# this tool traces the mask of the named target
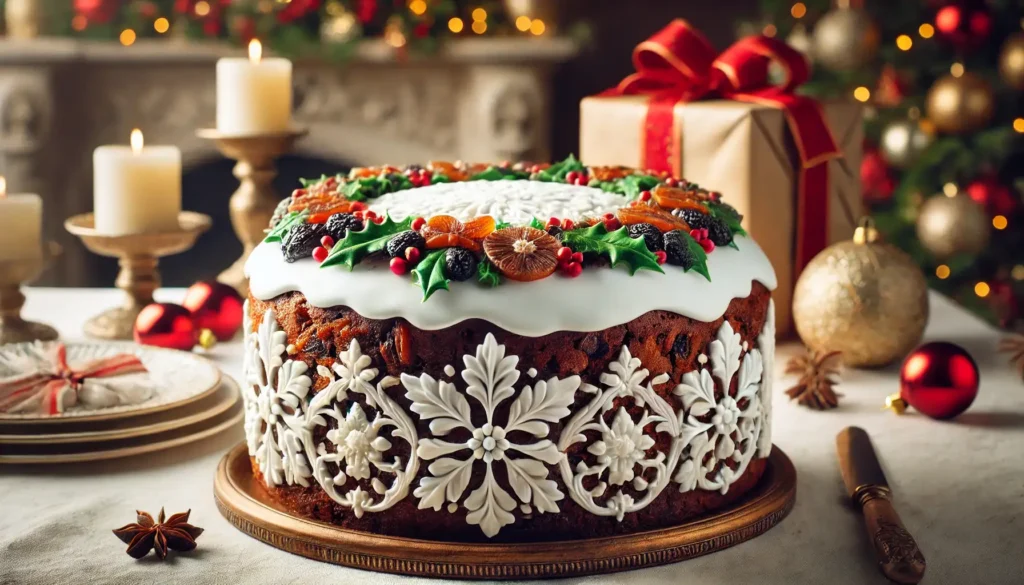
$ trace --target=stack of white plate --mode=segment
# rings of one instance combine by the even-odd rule
[[[118,458],[172,448],[213,436],[240,423],[243,413],[238,385],[211,362],[191,353],[124,343],[67,343],[67,356],[70,366],[121,353],[131,353],[140,357],[154,383],[152,396],[137,404],[91,409],[75,406],[58,415],[0,413],[0,463],[13,464],[84,462]],[[0,345],[0,378],[19,373],[17,368],[24,366],[26,353],[40,352],[40,346],[29,344]]]

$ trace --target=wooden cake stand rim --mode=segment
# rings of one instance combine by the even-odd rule
[[[215,501],[222,515],[239,530],[279,549],[312,559],[362,569],[406,575],[463,579],[538,578],[568,577],[629,570],[681,561],[724,549],[759,535],[771,528],[789,513],[795,501],[796,473],[791,461],[778,447],[773,447],[761,482],[739,501],[713,514],[679,526],[632,534],[581,540],[528,543],[468,543],[432,541],[381,535],[341,528],[292,515],[277,507],[253,477],[246,446],[243,442],[227,453],[219,463],[214,484]]]

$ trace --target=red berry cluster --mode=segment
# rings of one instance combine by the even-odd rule
[[[321,245],[315,248],[312,252],[313,259],[319,264],[324,261],[335,244],[334,240],[330,235],[326,235],[321,238],[320,243]]]
[[[420,187],[429,186],[432,181],[432,173],[424,169],[409,169],[406,173],[411,183],[416,187]]]
[[[382,224],[386,217],[378,215],[375,211],[366,209],[366,205],[361,202],[356,202],[352,204],[352,215],[361,220],[378,224]],[[356,205],[362,206],[357,209]]]
[[[586,186],[589,182],[589,178],[586,171],[571,171],[566,174],[565,179],[566,183],[574,185],[581,185]]]
[[[583,254],[579,252],[573,252],[570,247],[563,246],[557,251],[556,256],[558,263],[557,269],[564,275],[571,278],[575,278],[581,274],[583,269],[582,263],[583,261]]]
[[[621,222],[614,213],[607,213],[603,216],[602,221],[605,225],[606,231],[611,232],[615,231],[621,228],[623,224]]]
[[[715,248],[715,244],[709,237],[709,230],[705,227],[700,229],[693,229],[689,232],[691,237],[693,237],[706,253],[712,252]]]
[[[422,217],[415,217],[412,222],[410,226],[411,230],[419,232],[423,228],[427,221]]]
[[[557,227],[565,231],[574,230],[576,226],[572,219],[563,219],[561,220],[555,217],[551,217],[546,224],[545,228]]]
[[[396,257],[391,259],[389,266],[391,271],[397,275],[403,275],[409,272],[421,260],[421,252],[418,248],[412,247],[407,247],[404,252],[404,257]]]
[[[646,190],[640,192],[638,196],[638,200],[642,202],[646,202],[650,201],[652,197],[652,193]]]

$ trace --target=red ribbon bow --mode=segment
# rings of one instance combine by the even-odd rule
[[[797,273],[828,243],[828,161],[841,155],[818,103],[811,98],[793,94],[795,89],[809,79],[810,69],[805,57],[782,41],[762,36],[744,38],[719,54],[702,34],[683,20],[677,19],[636,47],[633,54],[635,72],[601,95],[650,95],[650,99],[643,130],[643,167],[652,171],[668,173],[676,177],[682,177],[680,134],[675,127],[674,108],[677,103],[713,98],[759,103],[783,109],[801,161],[798,183],[798,231],[796,255]],[[779,85],[770,83],[769,68],[773,62],[779,66],[785,77]]]
[[[98,378],[116,376],[147,371],[140,359],[135,355],[121,354],[93,361],[76,370],[68,365],[66,348],[65,344],[57,344],[53,351],[51,371],[42,371],[23,374],[0,380],[0,412],[23,411],[27,406],[38,404],[41,411],[54,415],[63,412],[65,406],[77,404],[77,394],[85,378]]]

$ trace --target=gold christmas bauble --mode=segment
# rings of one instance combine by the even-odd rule
[[[813,60],[813,46],[814,42],[807,30],[802,24],[796,24],[793,28],[790,34],[786,37],[785,42],[794,49],[802,54],[810,60]]]
[[[922,336],[929,312],[926,280],[921,270],[908,255],[891,245],[881,242],[873,228],[861,225],[854,240],[834,244],[817,255],[806,267],[796,283],[793,299],[793,317],[798,334],[808,348],[815,351],[841,351],[844,364],[854,367],[876,367],[883,366],[903,357],[918,344]]]
[[[918,158],[933,142],[933,134],[924,130],[918,120],[905,119],[892,122],[883,128],[879,147],[884,160],[891,166],[899,168],[906,168],[914,164]]]
[[[999,57],[999,68],[1000,76],[1006,84],[1018,90],[1024,90],[1024,33],[1016,33],[1006,40],[1001,49]]]
[[[983,208],[966,195],[960,194],[951,197],[941,194],[930,197],[921,207],[916,224],[917,235],[923,246],[936,258],[941,260],[957,254],[976,254],[984,250],[988,243],[990,235],[990,224]]]
[[[839,8],[825,14],[816,24],[813,33],[812,53],[815,61],[832,70],[847,70],[862,67],[871,61],[877,53],[880,39],[879,29],[864,11],[851,8]]]
[[[981,77],[970,72],[963,72],[961,76],[946,75],[938,79],[928,91],[925,104],[927,116],[940,132],[956,134],[976,131],[986,125],[992,117],[994,109],[994,98],[991,86]]]
[[[362,28],[357,18],[353,13],[342,8],[343,9],[328,10],[328,15],[323,19],[320,29],[320,38],[323,43],[328,44],[340,44],[347,43],[361,36],[362,34]]]

